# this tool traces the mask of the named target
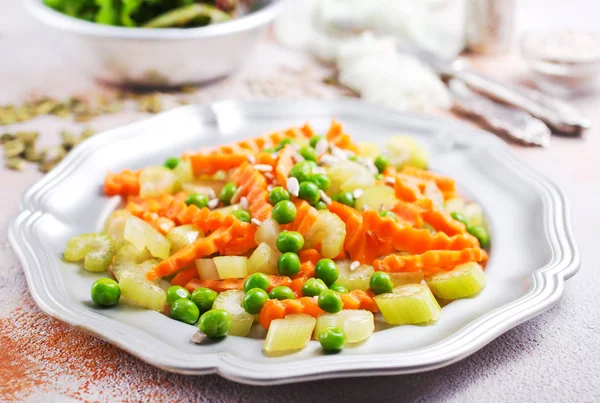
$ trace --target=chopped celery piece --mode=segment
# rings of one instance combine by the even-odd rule
[[[243,256],[220,256],[214,258],[214,262],[216,266],[220,279],[237,278],[244,278],[249,275],[248,270],[247,264],[248,258]]]
[[[169,257],[171,248],[171,243],[159,232],[149,224],[135,216],[131,216],[126,221],[124,232],[124,239],[132,243],[136,248],[141,249],[147,248],[150,253],[155,257],[165,259]]]
[[[91,233],[77,236],[68,240],[64,252],[64,257],[67,261],[74,262],[84,260],[84,269],[93,272],[101,272],[107,270],[111,264],[115,251],[115,242],[110,236],[98,233]]]
[[[232,324],[231,329],[228,334],[236,336],[245,336],[250,332],[254,319],[254,315],[247,313],[241,305],[245,294],[242,290],[228,290],[220,293],[217,297],[213,304],[213,309],[223,309],[230,313],[232,317]]]
[[[369,281],[371,276],[374,271],[373,267],[369,265],[361,265],[355,270],[350,270],[350,266],[351,262],[348,260],[337,261],[339,276],[335,283],[343,285],[350,291],[357,289],[365,291],[369,290]]]
[[[199,236],[203,236],[203,234],[191,224],[185,225],[176,227],[172,229],[168,232],[166,236],[167,240],[171,243],[171,248],[173,253],[178,251],[189,245],[193,244]]]
[[[401,168],[405,165],[409,165],[424,169],[428,167],[429,155],[426,149],[420,144],[410,137],[398,135],[390,138],[387,142],[386,147],[390,154],[390,160],[396,168]]]
[[[371,312],[364,310],[343,310],[334,314],[323,314],[318,317],[313,335],[316,340],[320,332],[328,327],[337,327],[343,330],[345,334],[347,343],[357,343],[369,338],[374,331],[374,317]]]
[[[196,193],[205,195],[210,198],[213,198],[220,194],[222,188],[226,182],[221,180],[205,179],[195,179],[193,182],[185,183],[181,186],[183,190],[189,193]]]
[[[120,276],[123,271],[130,271],[137,265],[151,258],[150,253],[145,248],[141,250],[137,249],[134,245],[126,241],[124,241],[121,246],[117,249],[112,266],[112,272],[115,278],[118,282],[120,280]]]
[[[484,220],[482,208],[478,204],[474,203],[469,203],[464,207],[463,211],[462,211],[467,220],[467,227],[476,226],[484,226]]]
[[[362,195],[356,199],[355,208],[359,211],[363,211],[363,207],[366,206],[371,209],[379,211],[384,210],[391,210],[396,205],[397,201],[395,196],[394,189],[388,186],[380,185],[378,186],[373,186],[365,189]]]
[[[437,320],[441,314],[441,310],[435,298],[427,286],[423,284],[409,284],[394,288],[391,293],[380,294],[374,297],[376,303],[379,308],[384,319],[387,323],[395,325],[410,324],[415,324]]]
[[[118,209],[113,212],[108,218],[105,223],[103,230],[103,232],[113,238],[115,242],[119,243],[124,240],[124,228],[127,220],[131,215],[127,210],[123,209]]]
[[[119,282],[122,297],[130,301],[136,305],[149,309],[161,312],[164,311],[166,300],[166,292],[154,281],[146,280],[146,272],[157,265],[159,261],[155,259],[150,259],[128,270],[124,270],[120,272],[120,277]]]
[[[182,159],[172,171],[172,172],[175,177],[176,181],[182,184],[191,182],[194,178],[191,164],[189,160]]]
[[[200,279],[205,280],[220,280],[219,274],[217,268],[213,259],[211,258],[206,258],[200,259],[195,260],[195,264],[197,268]]]
[[[321,244],[321,253],[323,257],[332,259],[339,255],[342,251],[346,234],[345,224],[337,215],[328,211],[318,211],[318,218],[305,235],[305,247],[310,248],[319,243]]]
[[[440,272],[431,276],[427,276],[426,281],[434,295],[439,298],[446,299],[452,299],[470,297],[476,294],[482,290],[486,283],[486,276],[481,266],[474,262],[458,265],[453,270],[445,272]]]
[[[455,212],[462,213],[465,207],[465,202],[462,198],[458,197],[453,197],[445,202],[445,206],[444,209],[449,213]]]
[[[173,193],[178,190],[178,183],[175,174],[169,169],[165,167],[148,167],[141,170],[139,179],[140,183],[140,196],[144,198],[158,196],[163,193]]]
[[[278,275],[277,260],[280,255],[278,251],[272,249],[268,244],[263,242],[258,245],[248,260],[248,272],[251,274],[258,272],[270,275]]]
[[[316,319],[306,314],[291,314],[282,319],[276,319],[271,322],[263,347],[263,351],[267,356],[278,355],[282,355],[288,353],[292,353],[305,347],[310,341],[316,323]]]
[[[331,181],[331,186],[329,191],[331,194],[335,194],[343,192],[350,192],[356,189],[365,189],[374,185],[375,181],[374,176],[366,167],[356,162],[348,160],[342,160],[327,168],[327,174]]]
[[[239,204],[235,204],[223,207],[216,209],[216,211],[217,211],[224,215],[230,214],[233,212],[241,209],[241,205]]]
[[[416,272],[394,273],[387,273],[391,279],[393,283],[394,287],[395,287],[407,284],[416,284],[421,283],[424,278],[424,274],[420,271]]]
[[[435,208],[440,210],[444,208],[445,203],[444,201],[444,197],[442,193],[438,187],[434,182],[428,182],[425,187],[424,192],[424,196],[432,200],[433,204]]]
[[[376,142],[367,142],[358,142],[358,156],[374,159],[381,154],[381,150],[379,146]]]
[[[281,231],[280,225],[273,218],[269,218],[263,222],[257,231],[255,236],[255,240],[257,244],[263,243],[263,242],[270,246],[273,250],[277,250],[276,241],[277,237]]]

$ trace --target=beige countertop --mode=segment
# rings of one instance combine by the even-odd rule
[[[506,333],[472,356],[452,366],[427,373],[404,376],[332,380],[277,387],[253,387],[236,384],[215,376],[192,377],[170,374],[152,367],[110,345],[50,318],[41,312],[30,297],[21,267],[7,240],[7,224],[17,213],[20,194],[42,176],[32,165],[20,173],[0,169],[0,400],[54,401],[58,400],[203,401],[374,401],[422,400],[427,401],[600,401],[600,352],[600,276],[593,253],[598,243],[600,192],[600,98],[596,94],[575,101],[593,120],[596,126],[580,139],[555,137],[549,149],[512,147],[519,157],[558,184],[570,200],[574,230],[584,262],[580,272],[567,282],[564,297],[556,307]],[[33,93],[63,97],[73,93],[89,94],[101,91],[94,82],[64,63],[16,0],[1,0],[0,5],[0,103],[16,103]],[[219,99],[300,98],[332,98],[342,93],[320,82],[330,72],[306,56],[280,47],[266,37],[246,65],[230,79],[201,88],[191,99],[200,103]],[[581,0],[576,2],[534,1],[519,3],[519,28],[568,27],[594,27],[598,12],[587,12],[595,3]],[[40,130],[43,144],[58,143],[61,129],[79,130],[89,127],[99,131],[146,116],[131,110],[113,116],[101,117],[84,124],[45,116],[20,125],[0,128],[0,133],[22,129]],[[528,82],[527,70],[517,55],[471,58],[476,68],[513,82]]]

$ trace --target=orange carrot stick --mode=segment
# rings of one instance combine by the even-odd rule
[[[104,182],[103,189],[104,193],[108,196],[112,196],[119,195],[123,196],[139,194],[140,189],[139,176],[139,171],[124,170],[119,173],[113,173],[109,172],[106,177]]]
[[[285,186],[288,177],[291,170],[294,165],[293,154],[294,156],[295,150],[290,145],[286,145],[279,153],[278,161],[275,169],[276,177],[280,185]]]
[[[380,260],[376,260],[374,266],[375,270],[391,272],[411,272],[422,271],[427,275],[446,270],[450,270],[458,265],[470,262],[482,262],[487,259],[487,255],[486,251],[480,248],[467,248],[465,249],[456,251],[444,250],[431,250],[419,255],[390,255]]]
[[[431,225],[436,231],[440,231],[445,233],[450,236],[451,236],[467,232],[466,231],[466,226],[462,223],[456,220],[454,220],[450,214],[444,211],[434,210],[430,210],[428,211],[424,211],[422,214],[424,221]]]
[[[197,279],[199,276],[197,268],[194,264],[190,268],[184,269],[178,273],[172,278],[171,283],[173,285],[184,286],[194,279]]]
[[[218,292],[221,292],[229,290],[242,290],[245,279],[235,279],[233,278],[221,280],[204,280],[196,278],[185,284],[186,289],[191,292],[200,287],[208,288]],[[266,291],[269,291],[276,286],[289,286],[291,283],[291,278],[284,276],[280,276],[268,275],[270,284]]]
[[[418,168],[406,164],[403,168],[401,172],[414,177],[417,178],[428,181],[433,181],[443,193],[455,193],[456,189],[455,185],[455,181],[452,179],[434,172]]]
[[[244,154],[240,153],[234,154],[210,154],[198,153],[196,154],[192,154],[187,157],[191,163],[193,171],[196,176],[203,174],[213,174],[222,170],[226,171],[238,167],[249,158]]]

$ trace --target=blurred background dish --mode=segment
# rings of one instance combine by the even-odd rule
[[[256,3],[256,10],[244,16],[228,21],[197,28],[133,28],[104,25],[74,18],[50,8],[41,0],[27,0],[27,8],[34,17],[49,28],[48,34],[54,35],[58,50],[77,67],[99,81],[114,85],[167,87],[206,82],[227,76],[239,66],[267,26],[277,15],[283,2],[279,0],[261,0]]]

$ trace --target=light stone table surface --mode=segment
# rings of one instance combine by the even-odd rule
[[[17,214],[19,199],[23,191],[42,176],[31,166],[22,172],[11,172],[0,168],[0,401],[208,401],[249,401],[272,402],[297,401],[439,401],[450,402],[521,401],[555,402],[562,401],[600,402],[600,277],[597,258],[600,222],[600,108],[598,95],[577,99],[577,104],[594,119],[595,126],[583,139],[555,138],[549,150],[513,147],[519,157],[556,182],[570,198],[575,235],[582,253],[583,265],[579,273],[567,282],[564,297],[557,306],[536,318],[511,330],[465,360],[440,370],[413,375],[331,380],[276,387],[252,387],[233,383],[216,376],[199,377],[175,375],[154,368],[104,342],[48,317],[38,309],[30,296],[21,267],[7,240],[7,224]],[[0,0],[0,103],[17,102],[32,92],[63,97],[73,93],[97,93],[98,87],[74,68],[63,63],[32,20],[22,11],[19,0]],[[281,48],[266,37],[243,68],[230,79],[201,89],[194,99],[201,102],[230,98],[245,99],[270,98],[332,98],[342,94],[320,82],[329,72],[306,56]],[[518,29],[567,28],[595,28],[599,7],[596,1],[519,1]],[[0,132],[21,129],[42,130],[42,144],[58,143],[60,130],[90,127],[98,131],[141,118],[142,114],[130,111],[114,116],[102,117],[84,125],[56,118],[41,118],[18,126],[0,128]],[[515,82],[528,80],[526,68],[516,55],[489,58],[479,57],[472,60],[478,69]]]

